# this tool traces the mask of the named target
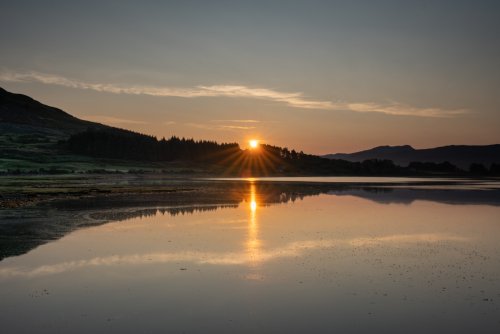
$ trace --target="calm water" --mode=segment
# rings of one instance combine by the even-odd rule
[[[361,177],[339,176],[341,177],[333,176],[327,176],[323,177],[260,177],[238,178],[207,178],[211,180],[240,181],[258,181],[281,182],[308,182],[331,183],[402,183],[425,182],[431,182],[456,181],[460,179],[440,178],[429,178],[407,177]],[[473,180],[468,180],[470,181],[477,182]]]
[[[115,217],[111,222],[75,229],[18,256],[6,257],[0,263],[0,321],[3,333],[142,333],[271,332],[294,333],[326,332],[445,333],[500,332],[500,198],[498,190],[469,190],[463,187],[441,189],[371,188],[291,188],[247,182],[234,191],[234,201],[227,204],[187,204],[180,207],[164,206],[133,208],[65,211],[67,217]],[[49,217],[55,217],[63,210],[53,208]]]

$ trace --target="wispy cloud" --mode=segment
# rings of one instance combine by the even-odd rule
[[[110,116],[100,115],[86,115],[80,117],[82,118],[90,121],[97,122],[111,124],[148,124],[148,123],[144,121],[127,119],[122,118],[118,118]]]
[[[202,123],[184,123],[184,125],[191,127],[202,129],[211,130],[251,130],[257,128],[254,126],[249,126],[229,125],[217,125]]]
[[[250,119],[230,119],[228,120],[211,120],[211,122],[230,123],[259,123],[262,121]]]
[[[468,113],[468,110],[464,109],[452,109],[454,110],[437,108],[419,108],[399,103],[384,104],[370,103],[346,103],[344,104],[337,104],[337,107],[345,110],[349,110],[359,112],[377,112],[392,115],[408,116],[431,117],[454,117]]]
[[[467,113],[466,109],[421,108],[399,103],[389,103],[385,104],[368,102],[336,102],[317,100],[309,98],[300,92],[289,93],[277,91],[272,89],[251,87],[240,85],[225,85],[197,86],[190,88],[133,85],[127,86],[104,83],[90,83],[71,79],[56,75],[36,72],[16,72],[4,70],[0,72],[0,81],[9,82],[35,82],[80,89],[84,89],[117,94],[145,95],[165,97],[193,98],[206,97],[220,97],[249,98],[267,100],[281,103],[294,108],[358,112],[369,113],[381,113],[390,115],[428,117],[454,117]]]
[[[254,129],[257,127],[251,126],[246,126],[228,125],[221,125],[220,127],[222,128],[229,129],[246,130]]]

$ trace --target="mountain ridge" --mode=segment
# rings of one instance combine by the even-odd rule
[[[64,134],[71,134],[83,131],[89,127],[100,128],[110,128],[102,124],[80,119],[58,108],[46,105],[26,95],[8,92],[0,86],[0,123],[4,123],[15,124],[21,126],[32,127],[45,129],[56,130]]]
[[[323,155],[323,157],[331,159],[340,159],[355,162],[359,162],[372,159],[391,160],[396,164],[402,166],[407,166],[412,162],[426,162],[441,163],[446,161],[463,169],[467,169],[473,163],[480,163],[487,166],[496,163],[500,163],[500,144],[492,144],[490,145],[451,145],[422,149],[416,149],[409,145],[391,146],[378,146],[371,149],[350,153],[340,153]]]

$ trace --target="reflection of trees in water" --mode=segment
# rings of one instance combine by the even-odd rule
[[[184,199],[174,206],[162,207],[159,199],[153,195],[154,198],[149,201],[154,208],[147,208],[135,209],[110,207],[98,212],[91,213],[89,217],[95,220],[117,221],[121,221],[134,218],[150,217],[158,214],[174,216],[180,215],[193,214],[199,212],[205,212],[228,208],[236,208],[242,203],[248,200],[250,193],[250,187],[248,183],[234,183],[230,185],[221,185],[220,189],[214,191],[211,196],[200,196],[193,194],[193,196],[184,196]],[[303,199],[308,196],[315,196],[328,192],[326,188],[315,186],[307,186],[264,184],[253,183],[253,192],[259,197],[259,206],[269,206],[275,204],[293,202]],[[227,201],[235,204],[209,204],[211,198],[214,203]],[[141,204],[147,202],[149,195],[142,195]],[[74,208],[75,204],[71,203],[61,206]],[[189,204],[190,201],[200,203]],[[169,198],[168,203],[172,202],[172,198]]]
[[[167,214],[173,216],[191,214],[229,208],[236,208],[242,203],[248,200],[250,192],[250,183],[233,183],[200,183],[198,189],[187,191],[183,188],[178,191],[166,193],[132,194],[123,194],[89,197],[77,199],[53,201],[28,209],[4,211],[1,217],[0,232],[0,260],[7,257],[23,254],[45,243],[56,240],[73,231],[84,227],[100,225],[108,222],[153,216],[159,214]],[[272,184],[262,184],[254,183],[254,191],[259,199],[259,205],[263,206],[300,200],[307,196],[317,195],[325,191],[320,188],[298,185]]]
[[[264,206],[274,204],[293,202],[303,199],[308,196],[316,196],[329,191],[324,186],[318,185],[288,184],[275,183],[268,182],[266,183],[252,183],[253,188],[255,193],[259,199],[259,204]],[[248,197],[250,192],[251,186],[248,184],[234,184],[234,192],[238,194],[241,202]]]
[[[90,218],[98,220],[121,221],[136,218],[146,218],[155,216],[159,214],[164,215],[166,214],[172,216],[191,214],[202,212],[215,211],[219,209],[230,208],[237,208],[238,204],[229,204],[227,205],[214,205],[194,206],[176,207],[154,208],[150,208],[127,211],[117,211],[113,210],[108,212],[99,212],[90,214]]]
[[[169,214],[172,216],[180,215],[191,214],[198,212],[217,211],[215,210],[226,208],[236,208],[239,206],[237,205],[230,204],[228,205],[206,206],[192,207],[190,207],[166,208],[158,209],[157,212],[163,214]]]
[[[30,208],[4,210],[0,212],[0,260],[7,257],[23,254],[49,241],[56,240],[73,231],[85,227],[98,225],[113,221],[120,221],[140,217],[149,217],[159,214],[175,216],[211,211],[227,208],[236,208],[242,203],[248,202],[252,192],[258,200],[258,205],[262,207],[275,204],[293,202],[312,196],[327,194],[338,196],[354,196],[382,204],[395,203],[408,205],[417,200],[423,200],[441,203],[462,205],[467,204],[500,205],[500,189],[492,190],[462,189],[421,189],[378,187],[374,186],[341,184],[258,182],[217,182],[205,183],[201,182],[196,184],[197,188],[188,191],[184,188],[176,192],[133,195],[120,194],[115,196],[92,197],[75,200],[55,201]]]

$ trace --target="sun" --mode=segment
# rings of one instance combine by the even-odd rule
[[[253,149],[257,148],[259,145],[259,141],[254,139],[252,140],[250,140],[249,143],[250,148]]]

